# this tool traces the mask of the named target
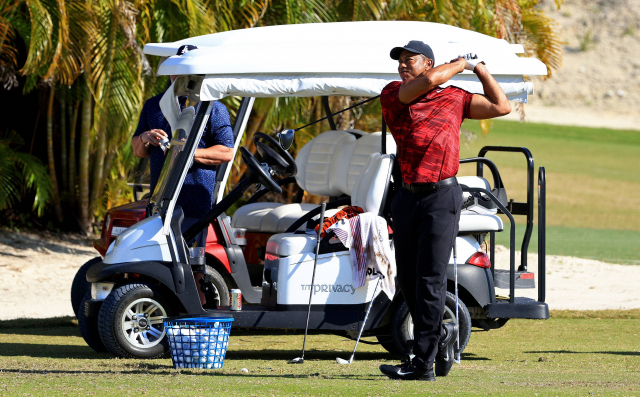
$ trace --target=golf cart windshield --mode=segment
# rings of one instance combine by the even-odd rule
[[[173,131],[173,135],[169,145],[170,145],[165,154],[167,157],[165,161],[159,178],[152,196],[150,200],[154,207],[154,212],[162,206],[163,197],[168,198],[167,189],[169,185],[169,180],[176,166],[179,155],[183,150],[188,136],[188,132],[181,128]],[[195,113],[191,107],[184,110],[190,110],[194,115]]]

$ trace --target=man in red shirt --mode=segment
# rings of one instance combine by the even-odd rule
[[[460,125],[465,118],[476,119],[492,118],[510,113],[511,107],[504,92],[488,71],[485,65],[472,53],[436,67],[433,52],[428,45],[420,41],[411,41],[405,46],[391,49],[391,58],[399,62],[398,70],[402,81],[389,83],[380,94],[383,116],[397,144],[397,153],[402,175],[402,188],[392,202],[392,216],[396,259],[399,285],[413,319],[414,327],[413,358],[398,366],[384,365],[379,368],[384,374],[394,379],[435,380],[435,375],[446,376],[453,362],[453,347],[458,331],[453,323],[442,324],[446,295],[446,269],[457,233],[462,201],[462,192],[455,177],[459,167],[459,141]],[[483,86],[485,95],[473,94],[454,86],[442,87],[451,77],[466,70],[474,71]]]

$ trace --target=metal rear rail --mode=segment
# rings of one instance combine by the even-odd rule
[[[534,205],[533,181],[534,163],[533,157],[530,151],[524,147],[485,146],[479,152],[478,157],[465,159],[461,159],[459,163],[476,163],[477,176],[483,177],[483,167],[487,166],[490,170],[493,178],[493,187],[499,197],[485,189],[463,187],[463,191],[483,193],[493,201],[501,212],[509,218],[510,224],[510,240],[509,287],[510,293],[508,302],[498,302],[487,306],[487,317],[498,318],[521,318],[542,319],[549,318],[548,306],[545,302],[546,294],[546,175],[545,167],[540,167],[538,173],[538,300],[526,298],[516,298],[515,294],[516,280],[515,255],[515,223],[513,215],[526,215],[526,228],[522,244],[521,263],[517,272],[527,272],[527,253],[533,229]],[[518,202],[502,200],[500,189],[505,189],[502,180],[495,164],[483,155],[490,151],[524,153],[527,163],[527,202]],[[495,278],[495,232],[490,232],[490,251],[491,271]]]

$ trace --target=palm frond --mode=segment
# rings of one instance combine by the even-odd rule
[[[52,34],[54,29],[52,18],[42,1],[38,0],[27,0],[27,6],[29,11],[31,26],[29,48],[27,59],[24,66],[20,71],[23,74],[35,74],[49,63],[53,50]]]
[[[0,141],[0,209],[4,209],[9,208],[23,197],[26,192],[31,191],[35,191],[35,195],[33,209],[37,212],[38,216],[42,216],[46,205],[52,198],[52,185],[46,168],[37,157],[17,150],[14,148],[22,142],[15,132],[3,135]]]
[[[547,78],[552,76],[562,65],[563,57],[563,44],[560,35],[560,27],[553,19],[549,17],[541,10],[533,8],[523,11],[522,17],[523,33],[523,39],[528,56],[535,56],[547,65],[548,73]]]

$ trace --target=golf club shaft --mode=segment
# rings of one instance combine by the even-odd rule
[[[312,276],[309,299],[307,316],[305,330],[303,345],[302,353],[302,357],[304,360],[304,354],[306,345],[306,341],[308,330],[309,323],[312,298],[314,291],[314,285],[316,268],[320,245],[321,235],[324,220],[324,216],[326,207],[326,203],[322,203],[321,210],[319,228],[318,226],[317,242],[315,252],[314,262]]]
[[[458,330],[456,337],[456,343],[457,347],[455,357],[455,362],[460,364],[460,351],[459,328],[459,321],[458,316],[459,318],[458,305],[458,283],[457,260],[457,254],[456,237],[454,237],[453,251],[454,269],[454,280],[455,296],[456,314],[455,312],[456,320],[456,327]]]
[[[351,356],[349,362],[352,362],[355,355],[356,350],[367,320],[374,300],[376,295],[377,289],[379,285],[380,281],[382,277],[380,275],[376,283],[371,300],[368,307],[361,327]]]

